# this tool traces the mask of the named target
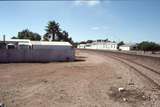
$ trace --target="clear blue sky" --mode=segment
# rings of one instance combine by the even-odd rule
[[[18,32],[26,28],[30,29],[31,31],[36,32],[42,35],[45,33],[45,27],[49,20],[54,20],[59,23],[61,28],[69,32],[69,34],[73,39],[74,41],[78,41],[90,39],[102,39],[109,38],[110,40],[114,40],[118,41],[122,40],[128,42],[139,42],[144,40],[148,40],[158,42],[160,42],[160,1],[156,0],[108,0],[102,1],[96,0],[92,1],[87,1],[30,1],[0,1],[0,34],[1,40],[3,33],[9,38],[13,36],[17,36],[17,32]]]

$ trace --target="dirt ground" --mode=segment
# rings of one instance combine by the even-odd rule
[[[154,88],[154,86],[148,82],[143,78],[137,75],[132,69],[125,65],[109,57],[98,54],[95,52],[89,52],[77,50],[76,54],[78,60],[74,62],[65,62],[43,63],[20,63],[0,64],[0,102],[5,104],[8,107],[160,107],[160,94],[159,90]],[[124,90],[120,91],[117,89],[124,88]]]

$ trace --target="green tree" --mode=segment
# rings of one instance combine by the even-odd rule
[[[33,40],[34,40],[37,41],[35,40],[40,41],[41,40],[41,36],[37,33],[32,33],[33,37],[32,41]]]
[[[63,30],[61,40],[63,41],[70,42],[72,45],[74,43],[71,37],[70,38],[68,32],[64,31]]]
[[[78,44],[86,44],[86,42],[84,41],[82,41]]]
[[[21,32],[18,32],[18,36],[16,37],[12,37],[12,39],[27,39],[35,41],[40,41],[41,40],[41,36],[37,33],[34,33],[28,30],[29,29],[24,29],[26,30],[22,30]]]
[[[121,45],[125,45],[126,44],[122,41],[117,44],[117,45],[118,50]]]
[[[49,37],[47,36],[50,34],[46,33],[43,35],[43,40],[45,41],[49,41]]]
[[[92,40],[87,40],[87,43],[92,43],[94,41]]]
[[[74,43],[73,45],[76,49],[79,44],[79,42],[74,42]]]
[[[54,36],[52,38],[52,41],[55,41],[57,39],[55,37],[61,34],[60,33],[59,23],[58,23],[54,21],[49,21],[47,26],[46,27],[45,31],[46,29],[46,33],[43,38],[46,40],[50,40],[48,39],[52,37],[50,36]]]
[[[159,51],[160,49],[160,45],[153,42],[144,41],[140,43],[139,43],[137,47],[138,47],[138,50],[141,50],[145,52],[146,51],[153,51],[151,52]]]
[[[46,30],[45,28],[46,32],[43,37],[44,41],[49,41],[52,35],[52,41],[63,41],[70,42],[72,45],[74,43],[71,37],[70,38],[68,32],[64,30],[64,31],[61,30],[59,26],[60,26],[59,23],[58,23],[54,21],[49,21],[47,27],[46,25]]]
[[[64,41],[68,41],[69,37],[68,39],[69,35],[68,32],[64,31],[62,32],[63,36],[62,37]]]
[[[14,36],[10,39],[16,39],[18,38]]]

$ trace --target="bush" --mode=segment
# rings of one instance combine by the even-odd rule
[[[153,51],[151,52],[159,51],[160,49],[160,45],[153,42],[144,41],[140,43],[139,43],[137,47],[138,47],[138,50],[147,51]]]

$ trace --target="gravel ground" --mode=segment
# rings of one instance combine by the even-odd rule
[[[154,88],[151,83],[146,81],[146,79],[142,77],[137,74],[130,68],[126,65],[115,60],[106,55],[99,54],[95,52],[77,50],[76,53],[77,57],[77,61],[73,62],[68,62],[46,63],[20,63],[0,64],[0,102],[4,103],[8,107],[158,107],[160,104],[160,94],[159,90]],[[125,88],[119,92],[118,88]]]

